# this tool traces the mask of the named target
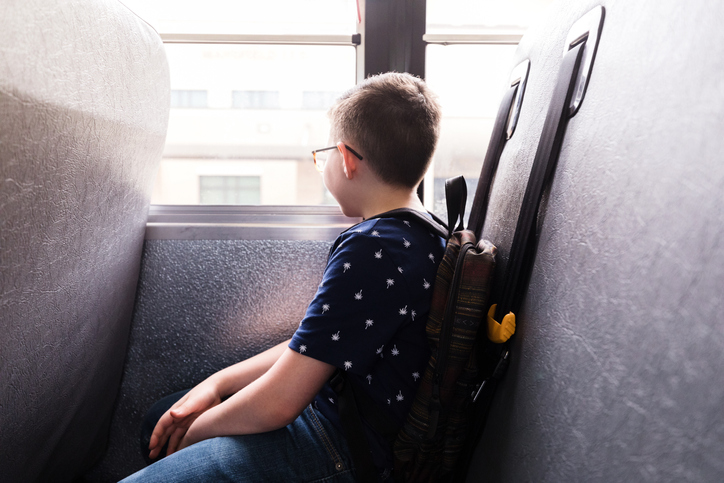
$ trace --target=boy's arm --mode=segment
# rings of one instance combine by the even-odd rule
[[[235,393],[252,382],[257,379],[271,368],[285,351],[291,339],[285,341],[257,355],[228,367],[210,376],[209,379],[213,379],[219,391],[222,398]]]
[[[287,348],[272,367],[260,377],[222,403],[206,411],[193,422],[177,448],[169,448],[169,453],[203,440],[218,436],[250,434],[274,430],[285,426],[293,421],[313,399],[335,370],[334,366],[300,354]]]
[[[214,374],[199,384],[169,409],[159,420],[151,436],[149,447],[151,458],[155,458],[160,452],[167,440],[169,441],[169,449],[176,446],[191,425],[201,414],[220,403],[223,398],[235,393],[255,380],[268,371],[285,351],[290,340],[287,340],[253,357],[228,367]]]

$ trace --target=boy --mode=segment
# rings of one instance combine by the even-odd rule
[[[331,120],[330,147],[313,152],[317,169],[322,172],[325,185],[346,215],[367,220],[342,233],[334,244],[318,291],[292,339],[213,375],[188,392],[160,417],[149,440],[150,458],[157,458],[168,442],[167,457],[130,477],[127,481],[354,481],[355,473],[337,414],[337,396],[326,383],[337,369],[345,371],[349,383],[364,391],[401,426],[410,407],[429,354],[425,325],[437,267],[444,251],[444,241],[413,221],[367,218],[401,207],[426,212],[415,191],[429,165],[439,134],[440,106],[423,81],[408,74],[389,73],[369,78],[341,96],[329,113]],[[391,477],[392,453],[384,438],[367,429],[373,459],[383,481]]]

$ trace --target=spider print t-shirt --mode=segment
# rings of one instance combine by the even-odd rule
[[[444,252],[444,240],[419,223],[393,218],[365,220],[340,235],[330,256],[319,288],[289,346],[293,350],[346,371],[347,379],[363,390],[401,426],[410,408],[429,355],[425,329],[437,268]],[[337,395],[326,383],[315,399],[316,408],[341,430],[337,408]],[[380,469],[391,466],[391,455],[380,435],[370,435],[373,458]]]

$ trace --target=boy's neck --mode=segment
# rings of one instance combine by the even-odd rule
[[[396,209],[405,208],[413,209],[419,211],[426,212],[424,206],[417,195],[416,190],[411,191],[403,190],[393,190],[387,191],[377,196],[369,198],[361,209],[361,215],[364,219]]]

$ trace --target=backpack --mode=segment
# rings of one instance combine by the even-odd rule
[[[479,389],[479,381],[491,375],[496,366],[482,362],[490,367],[479,367],[482,344],[488,343],[488,337],[479,337],[479,327],[486,317],[488,300],[495,266],[496,248],[487,240],[477,241],[474,232],[462,229],[467,194],[464,178],[458,177],[446,181],[446,194],[448,209],[448,226],[453,227],[459,218],[460,222],[452,233],[434,214],[432,220],[413,210],[401,209],[377,215],[376,218],[401,218],[425,224],[431,231],[447,239],[446,249],[437,271],[426,328],[431,354],[405,423],[398,432],[391,431],[395,426],[378,407],[344,381],[340,371],[331,382],[340,399],[340,414],[360,482],[377,481],[362,428],[360,414],[379,433],[391,440],[395,459],[395,480],[407,482],[435,482],[451,480],[472,424],[473,396]],[[489,335],[497,344],[506,341],[515,330],[514,318],[505,319],[501,326],[488,315]]]

